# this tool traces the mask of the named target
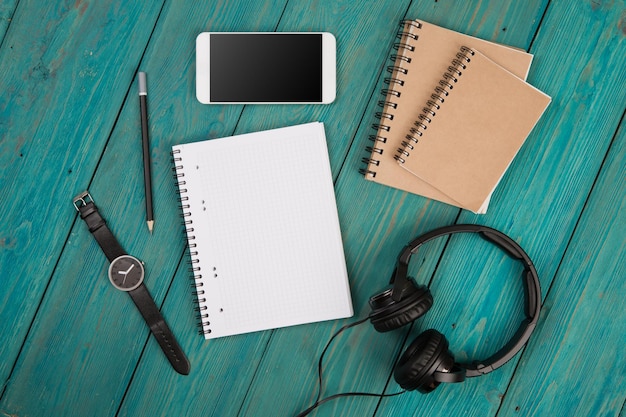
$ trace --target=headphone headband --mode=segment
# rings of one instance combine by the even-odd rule
[[[499,350],[495,354],[484,360],[474,362],[470,364],[457,364],[466,371],[466,377],[472,377],[486,374],[501,366],[512,358],[525,345],[533,331],[539,318],[541,295],[539,280],[535,267],[526,252],[512,239],[498,230],[484,226],[469,224],[461,224],[438,228],[422,235],[410,242],[403,250],[399,257],[397,267],[391,281],[393,285],[392,296],[393,301],[399,301],[410,284],[408,280],[408,267],[410,259],[424,243],[442,236],[460,233],[478,233],[481,237],[497,246],[513,258],[522,262],[524,266],[522,277],[524,285],[525,303],[525,313],[526,317],[522,322],[512,338]]]

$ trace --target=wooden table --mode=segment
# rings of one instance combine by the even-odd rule
[[[401,248],[418,234],[453,223],[478,223],[501,229],[524,247],[537,267],[543,292],[542,315],[528,346],[510,362],[490,375],[442,386],[428,396],[413,392],[392,398],[345,397],[320,406],[314,416],[490,416],[626,416],[626,311],[625,200],[626,8],[624,1],[347,1],[84,1],[4,0],[0,6],[0,155],[2,169],[0,219],[0,416],[291,416],[313,403],[317,387],[317,359],[331,334],[353,319],[319,323],[206,341],[196,333],[185,247],[169,151],[176,144],[314,121],[325,123],[356,319],[368,315],[368,298],[387,284]],[[359,174],[400,19],[418,18],[475,36],[525,49],[535,55],[528,81],[552,97],[552,102],[498,186],[486,215],[479,215],[367,181]],[[396,357],[421,330],[432,327],[444,332],[458,361],[488,357],[512,335],[522,314],[521,285],[517,270],[491,246],[469,237],[453,238],[440,259],[445,240],[424,249],[414,263],[418,281],[430,284],[436,304],[424,318],[394,333],[378,334],[368,323],[349,330],[332,345],[325,360],[323,396],[348,391],[391,393],[399,391],[391,376]],[[331,105],[200,105],[194,95],[196,34],[205,31],[330,31],[338,40],[337,100]],[[182,377],[173,371],[127,295],[113,289],[105,276],[108,263],[71,204],[72,196],[88,188],[125,249],[146,261],[148,287],[191,361],[191,375]],[[156,223],[151,236],[145,223],[136,71],[147,71]]]

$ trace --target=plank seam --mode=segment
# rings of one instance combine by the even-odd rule
[[[525,345],[519,354],[519,358],[514,365],[514,369],[501,397],[499,403],[498,407],[494,415],[496,417],[500,414],[504,400],[512,384],[519,367],[520,361],[524,354],[526,349]],[[552,0],[548,0],[545,8],[532,39],[531,40],[527,52],[530,52],[534,44],[544,20],[550,7],[551,1]],[[545,296],[547,297],[547,292]]]
[[[22,341],[20,348],[9,373],[2,387],[0,394],[0,402],[1,402],[9,385],[16,367],[22,355],[25,346],[31,334],[35,322],[42,307],[43,302],[47,294],[52,281],[52,278],[56,272],[61,259],[76,223],[78,217],[76,216],[73,221],[64,241],[64,243],[53,268],[40,298],[37,304],[37,307],[29,325],[29,327]]]
[[[132,372],[128,383],[115,414],[115,417],[118,417],[121,411],[127,397],[127,395],[131,386],[134,381],[141,362],[145,355],[144,355],[152,333],[149,330],[142,349]],[[163,299],[159,307],[158,306],[160,312],[164,306],[173,284],[174,279],[181,267],[183,260],[186,255],[186,250],[185,248],[179,258],[178,264],[174,272],[174,275],[171,279]]]
[[[37,305],[37,307],[29,325],[28,331],[26,333],[14,362],[0,393],[0,402],[1,402],[9,386],[11,378],[20,359],[23,353],[24,347],[29,339],[33,328],[45,299],[48,294],[52,280],[56,272],[61,259],[67,247],[71,234],[75,227],[78,218],[76,215],[67,234],[54,266],[48,278],[47,282]],[[123,105],[128,99],[133,82],[131,82],[128,88],[121,106],[118,111],[110,131],[102,149],[98,161],[95,166],[87,187],[88,190],[94,180],[104,156],[107,147],[110,141],[121,116]],[[142,60],[154,32],[154,28],[148,40],[140,61]],[[155,23],[156,27],[164,7],[163,2]],[[6,36],[5,34],[0,45],[0,50]],[[124,397],[128,389],[128,386],[124,393]],[[17,11],[17,4],[15,9]]]
[[[527,52],[530,52],[534,44],[544,20],[550,7],[552,0],[548,0],[543,13],[540,19],[533,37],[530,42],[528,47]]]
[[[275,333],[272,329],[270,332],[264,348],[255,370],[250,381],[250,384],[243,397],[240,404],[239,408],[237,412],[237,416],[240,416],[243,411],[247,399],[253,385],[261,368],[261,364],[269,348],[271,342]]]
[[[4,34],[0,40],[0,49],[1,51],[4,45],[4,40],[6,39],[7,35],[7,34],[11,28],[12,27],[13,19],[18,8],[21,0],[17,0],[17,1],[13,10],[13,11],[10,16],[9,21],[9,22],[5,31]]]
[[[613,135],[605,153],[603,160],[598,169],[592,185],[573,228],[558,265],[551,280],[551,284],[545,292],[542,303],[542,307],[550,295],[553,287],[565,260],[579,228],[580,223],[589,205],[589,202],[596,188],[599,178],[602,174],[604,169],[610,152],[624,123],[626,116],[626,111],[625,109]],[[502,399],[494,417],[499,415],[506,396],[514,380],[520,363],[525,353],[526,346],[521,350],[518,361],[515,363],[515,367],[510,380],[502,396]],[[626,406],[626,398],[624,404]]]

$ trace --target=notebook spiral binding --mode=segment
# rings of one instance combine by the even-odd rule
[[[396,37],[401,40],[393,45],[393,49],[400,53],[390,55],[390,59],[394,64],[389,66],[385,70],[392,75],[384,79],[385,84],[389,85],[389,88],[382,88],[381,93],[385,98],[377,103],[384,110],[375,113],[375,117],[381,121],[370,126],[376,130],[376,134],[370,135],[368,139],[373,142],[374,146],[368,146],[364,149],[369,153],[367,157],[362,158],[362,162],[366,164],[366,167],[359,170],[362,175],[372,178],[376,176],[375,166],[380,165],[380,160],[376,158],[376,154],[383,155],[384,149],[377,146],[380,143],[384,144],[388,141],[385,136],[385,132],[389,132],[390,127],[385,124],[385,120],[393,120],[394,115],[393,110],[397,109],[397,103],[394,102],[394,97],[400,97],[401,93],[401,89],[404,85],[403,76],[407,75],[409,70],[405,65],[410,64],[412,57],[409,55],[416,50],[412,43],[420,38],[417,34],[410,31],[411,26],[419,30],[423,25],[418,21],[412,20],[404,20],[400,22],[401,28]]]
[[[193,299],[195,304],[194,311],[195,311],[199,329],[198,333],[202,335],[212,332],[208,327],[210,325],[208,312],[206,314],[207,306],[202,304],[206,302],[206,298],[202,297],[204,294],[201,270],[198,265],[199,261],[197,247],[194,234],[193,221],[189,218],[191,215],[189,201],[187,194],[186,183],[184,179],[185,175],[183,171],[182,158],[177,156],[180,152],[178,149],[171,152],[173,163],[174,178],[176,181],[180,204],[182,221],[184,228],[187,241],[187,247],[190,256],[188,261],[189,267]]]
[[[473,50],[467,47],[463,46],[452,61],[452,65],[447,69],[431,97],[427,102],[421,113],[405,138],[406,140],[401,142],[402,147],[398,148],[394,159],[403,164],[423,135],[428,126],[441,108],[447,97],[458,81],[474,54]]]

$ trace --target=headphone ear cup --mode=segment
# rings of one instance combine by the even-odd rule
[[[390,288],[370,298],[369,302],[372,309],[370,316],[370,320],[376,330],[380,332],[387,332],[401,327],[415,320],[425,314],[433,306],[433,298],[429,289],[425,286],[417,285],[411,280],[411,286],[406,291],[401,300],[396,302],[392,298],[392,293]]]
[[[441,383],[435,379],[435,372],[452,369],[454,366],[454,358],[448,349],[450,345],[444,335],[434,329],[429,329],[419,335],[409,346],[398,361],[394,371],[394,377],[397,383],[405,390],[417,390],[422,393],[428,393],[434,390]]]

